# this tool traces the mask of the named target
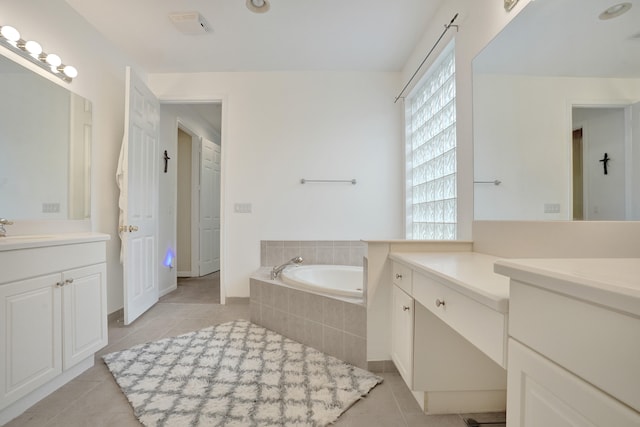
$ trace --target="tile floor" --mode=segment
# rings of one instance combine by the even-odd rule
[[[130,326],[124,326],[118,320],[109,324],[109,345],[97,353],[95,366],[30,408],[23,415],[8,423],[6,427],[43,427],[64,426],[119,427],[140,426],[130,406],[103,362],[100,356],[110,352],[122,350],[140,343],[177,335],[239,318],[249,319],[249,304],[220,305],[215,303],[218,296],[219,277],[215,274],[199,279],[181,279],[177,290],[163,297],[156,305]],[[366,398],[362,399],[345,412],[334,425],[339,427],[374,426],[390,427],[413,426],[442,427],[466,427],[462,415],[427,416],[423,414],[399,375],[394,373],[383,373],[384,382],[373,389]],[[474,417],[479,421],[486,419],[481,416]]]

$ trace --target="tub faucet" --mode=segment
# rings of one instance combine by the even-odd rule
[[[4,218],[0,218],[0,237],[6,237],[6,230],[4,226],[7,225],[11,225],[14,223]]]
[[[297,256],[286,262],[281,265],[273,267],[271,271],[271,278],[272,280],[278,277],[278,276],[285,267],[289,265],[296,264],[300,264],[303,262],[303,258],[301,256]]]

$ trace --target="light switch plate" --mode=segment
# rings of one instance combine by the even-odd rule
[[[234,212],[237,213],[251,213],[252,211],[252,204],[250,203],[235,203],[234,206]]]
[[[60,204],[58,203],[42,203],[42,212],[45,213],[59,213],[60,211]]]
[[[544,213],[560,213],[560,204],[558,203],[545,203],[544,206]]]

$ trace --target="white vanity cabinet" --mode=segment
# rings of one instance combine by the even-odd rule
[[[496,411],[504,409],[506,400],[506,373],[504,369],[506,349],[506,313],[505,292],[508,292],[508,280],[492,272],[493,258],[466,252],[454,253],[392,253],[391,352],[391,358],[422,409],[429,413],[450,413]],[[452,264],[457,265],[452,270],[446,267]],[[486,281],[492,285],[483,286]]]
[[[507,422],[510,427],[576,426],[597,426],[640,427],[640,259],[630,260],[581,259],[543,260],[502,260],[496,264],[496,271],[511,277]]]
[[[0,243],[0,324],[0,411],[18,403],[17,414],[92,365],[94,353],[107,344],[106,264],[105,237],[92,235],[82,238],[47,241],[48,246],[39,246],[34,242],[24,247],[18,244],[3,250],[8,244]],[[0,422],[10,416],[0,413]],[[48,391],[43,393],[38,390],[43,387]]]

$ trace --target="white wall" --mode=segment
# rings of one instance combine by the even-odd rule
[[[398,73],[320,72],[289,72],[239,73],[150,74],[150,88],[163,100],[223,99],[222,138],[222,201],[223,205],[222,282],[228,297],[245,297],[249,295],[249,275],[260,266],[260,240],[354,240],[366,238],[397,238],[402,236],[401,157],[402,153],[400,107],[392,103],[399,83]],[[299,184],[301,179],[357,179],[359,184]],[[233,203],[252,203],[252,214],[238,214],[233,212]]]
[[[571,104],[585,105],[592,104],[629,104],[640,98],[640,79],[610,79],[497,75],[477,75],[474,80],[475,174],[477,179],[502,180],[501,186],[476,186],[475,220],[554,220],[571,218],[572,191],[571,186]],[[544,214],[544,203],[560,203],[560,214]],[[619,191],[624,195],[624,185]],[[617,156],[619,160],[625,156]]]
[[[69,85],[56,78],[51,79],[92,101],[93,107],[92,185],[92,230],[111,234],[111,239],[107,244],[108,292],[108,311],[113,312],[123,306],[122,269],[119,259],[120,243],[117,233],[118,211],[117,203],[118,193],[115,181],[116,166],[123,133],[124,101],[124,75],[125,65],[132,64],[123,54],[115,49],[63,0],[3,0],[0,4],[3,25],[14,25],[25,37],[40,42],[45,51],[58,53],[65,63],[75,66],[79,72],[78,77]],[[60,231],[66,226],[58,223],[52,231]]]

